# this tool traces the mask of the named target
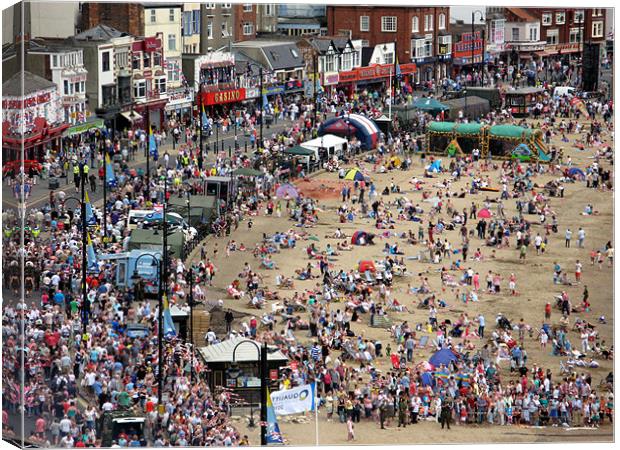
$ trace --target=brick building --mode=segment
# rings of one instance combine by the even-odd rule
[[[95,27],[100,24],[103,24],[118,30],[123,31],[135,36],[139,36],[144,34],[144,6],[140,3],[122,3],[84,2],[81,6],[81,11],[79,23],[80,30],[87,30]]]
[[[257,4],[246,3],[242,4],[233,4],[233,36],[234,42],[253,40],[256,38],[257,24]]]
[[[374,47],[378,45],[396,42],[396,53],[399,63],[417,63],[416,82],[423,82],[434,78],[438,79],[449,75],[450,69],[452,39],[449,29],[450,7],[362,6],[337,5],[339,6],[327,6],[327,26],[329,35],[345,35],[353,39],[362,39],[365,47]]]

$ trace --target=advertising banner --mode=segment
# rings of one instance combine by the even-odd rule
[[[313,411],[315,407],[315,395],[316,383],[296,387],[291,389],[273,392],[270,396],[276,415],[286,415],[290,414],[303,413],[307,411]]]

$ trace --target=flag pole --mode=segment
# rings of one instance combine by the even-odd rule
[[[315,402],[314,406],[315,414],[315,446],[319,446],[319,426],[318,419],[319,421],[318,410],[319,403],[318,400],[318,394],[316,380],[314,383],[314,394]]]

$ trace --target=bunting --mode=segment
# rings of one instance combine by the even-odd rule
[[[97,258],[93,244],[89,233],[87,233],[87,270],[92,271],[98,271],[98,265]]]
[[[267,388],[267,427],[266,440],[267,444],[284,444],[284,442],[279,427],[269,391]]]
[[[117,180],[115,174],[114,169],[111,162],[109,154],[106,151],[105,158],[104,173],[104,177],[108,186],[113,187],[117,186]]]
[[[85,200],[86,220],[86,225],[89,226],[93,226],[97,224],[97,220],[93,212],[92,203],[91,205],[87,191],[85,191],[85,195],[84,202]]]

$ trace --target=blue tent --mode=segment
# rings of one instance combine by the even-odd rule
[[[568,170],[568,175],[572,177],[585,179],[586,175],[580,168],[574,167],[569,169]]]
[[[448,349],[441,349],[431,356],[429,363],[435,367],[439,367],[442,364],[446,366],[452,361],[454,361],[458,359],[456,355],[452,351]]]
[[[433,386],[434,384],[432,373],[428,372],[426,372],[421,375],[422,384],[425,386]]]

